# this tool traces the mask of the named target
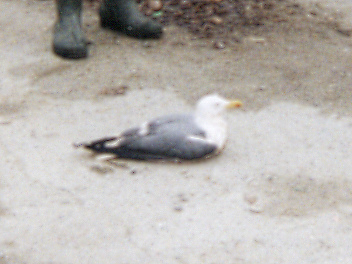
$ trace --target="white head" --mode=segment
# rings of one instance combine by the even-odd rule
[[[228,108],[236,108],[241,106],[243,104],[239,101],[233,101],[227,100],[223,98],[216,94],[212,94],[204,97],[199,100],[196,106],[195,119],[197,125],[205,131],[206,137],[208,141],[216,144],[219,150],[223,148],[226,140],[227,128],[227,123],[222,113]]]
[[[196,108],[196,112],[197,114],[201,114],[204,118],[205,116],[209,117],[212,117],[221,116],[224,111],[229,108],[237,108],[241,106],[243,104],[239,101],[231,101],[221,97],[219,95],[215,94],[211,94],[203,97],[197,102]]]

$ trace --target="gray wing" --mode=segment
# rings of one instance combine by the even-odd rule
[[[188,134],[191,134],[195,136],[200,136],[205,137],[205,132],[197,126],[192,115],[188,115],[186,114],[182,115],[169,115],[160,117],[153,120],[145,124],[145,127],[137,127],[129,129],[123,132],[121,136],[128,137],[132,137],[137,136],[159,134],[163,133],[167,133],[173,130],[181,130]]]

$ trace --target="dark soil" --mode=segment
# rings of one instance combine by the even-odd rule
[[[348,36],[352,33],[350,29],[344,29],[340,24],[341,15],[324,9],[319,3],[312,5],[303,5],[292,0],[137,0],[140,8],[143,13],[151,17],[166,26],[171,25],[176,25],[186,29],[193,34],[195,39],[212,39],[216,48],[222,48],[230,44],[241,43],[244,37],[249,36],[262,36],[276,28],[283,27],[288,30],[298,31],[303,29],[299,25],[305,24],[304,30],[308,29],[313,32],[320,32],[327,28],[331,28],[344,35]],[[101,0],[86,0],[93,7],[98,10]]]
[[[306,26],[318,31],[320,27],[330,27],[335,29],[346,35],[350,35],[350,31],[341,29],[335,15],[325,10],[317,4],[308,7],[304,7],[294,1],[288,0],[183,0],[142,0],[140,2],[142,11],[165,25],[176,25],[187,28],[191,32],[198,38],[210,38],[229,43],[240,42],[243,36],[256,34],[259,35],[263,33],[263,28],[269,30],[283,24],[297,31],[296,23],[298,19],[301,23],[304,19]]]

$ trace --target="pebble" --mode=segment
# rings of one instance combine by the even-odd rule
[[[215,41],[213,45],[214,48],[217,49],[224,49],[226,46],[224,42],[222,41]]]
[[[245,193],[244,197],[243,197],[245,201],[251,205],[257,202],[258,198],[256,195],[246,194]]]
[[[215,25],[219,25],[223,23],[223,19],[221,17],[217,16],[213,16],[208,20]]]
[[[174,211],[179,212],[183,211],[183,207],[181,206],[175,206],[174,209]]]
[[[101,166],[95,165],[93,167],[92,165],[90,169],[94,172],[102,175],[113,172],[113,169],[109,167],[105,166]]]
[[[244,39],[247,42],[257,43],[264,44],[266,43],[266,38],[263,37],[249,36]]]
[[[163,5],[161,1],[157,0],[152,0],[148,2],[148,6],[151,10],[155,11],[158,11],[162,9]]]

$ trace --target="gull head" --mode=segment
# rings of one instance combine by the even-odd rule
[[[212,94],[203,97],[197,102],[196,109],[196,113],[200,115],[210,117],[214,117],[221,116],[226,109],[233,108],[237,108],[242,106],[242,102],[241,102],[237,100],[228,100],[216,94]]]

